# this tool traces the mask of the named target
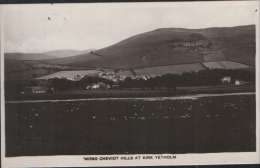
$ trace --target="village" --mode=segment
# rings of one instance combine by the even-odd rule
[[[84,88],[81,88],[81,90],[94,90],[115,89],[120,89],[120,85],[119,84],[123,82],[127,79],[129,79],[133,81],[145,81],[161,76],[151,75],[153,76],[143,75],[128,76],[124,75],[116,75],[115,72],[101,72],[95,77],[101,81],[94,81],[87,84],[85,84]],[[23,85],[19,91],[20,96],[21,95],[42,94],[53,94],[59,90],[53,86],[52,86],[51,82],[53,79],[32,79],[31,81],[25,84],[23,81]],[[223,76],[219,81],[219,85],[217,85],[217,87],[222,86],[239,86],[248,84],[251,82],[247,82],[241,79],[232,78],[231,76]],[[73,76],[66,76],[56,77],[55,79],[60,80],[64,80],[74,82],[80,82],[81,80],[93,77],[94,76],[82,75],[77,75]],[[168,89],[165,87],[156,87],[153,89]],[[106,81],[110,81],[109,83],[107,82],[102,81],[103,78]],[[33,87],[30,83],[34,83]],[[177,87],[180,88],[186,88],[184,87]],[[145,89],[149,89],[147,88],[142,88]]]
[[[150,75],[152,76],[144,75],[127,76],[125,75],[118,75],[114,72],[102,72],[97,75],[98,78],[107,80],[112,82],[115,84],[111,85],[107,84],[103,82],[98,82],[87,85],[86,85],[85,89],[87,90],[106,89],[113,89],[118,88],[118,83],[124,81],[127,77],[132,79],[133,80],[147,80],[156,77],[156,75]],[[45,79],[36,79],[38,78],[30,80],[30,82],[26,85],[30,85],[31,82],[35,83],[39,86],[23,86],[19,94],[23,95],[38,94],[51,94],[55,92],[54,88],[50,86],[49,80],[53,79],[55,78]],[[58,79],[71,81],[76,82],[88,77],[93,77],[93,75],[73,75],[69,76],[66,76],[54,77]],[[26,82],[21,82],[24,83]]]

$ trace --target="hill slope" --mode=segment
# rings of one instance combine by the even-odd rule
[[[90,53],[77,56],[58,59],[45,60],[44,62],[49,63],[61,64],[69,66],[101,67],[105,68],[122,69],[131,69],[172,65],[194,63],[200,63],[214,61],[225,61],[229,60],[239,62],[253,66],[255,66],[255,25],[250,25],[248,26],[229,27],[219,28],[195,29],[167,28],[159,29],[131,37],[109,47],[94,51]]]

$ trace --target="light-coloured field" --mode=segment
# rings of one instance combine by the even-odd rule
[[[227,59],[226,58],[222,52],[223,51],[213,51],[211,52],[203,53],[203,58],[205,62],[219,61],[223,61]]]
[[[209,62],[203,63],[204,65],[210,69],[237,69],[246,68],[250,68],[250,66],[244,64],[231,61],[220,61],[218,62]]]
[[[80,71],[61,71],[48,75],[37,78],[35,79],[44,79],[59,78],[66,78],[75,76],[79,75],[82,76],[89,75],[93,76],[91,75],[96,75],[101,72],[103,71],[95,70],[82,70]]]
[[[123,70],[125,71],[121,71],[115,74],[117,75],[121,75],[130,76],[134,76],[135,75],[133,71],[129,70]]]
[[[199,63],[195,63],[193,64],[189,64],[173,65],[167,66],[153,67],[138,69],[134,69],[137,75],[156,75],[171,74],[182,74],[184,72],[190,72],[195,71],[193,72],[199,71],[204,69],[206,68]]]

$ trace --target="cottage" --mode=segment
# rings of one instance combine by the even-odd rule
[[[242,80],[238,79],[235,80],[235,85],[241,85],[246,83]]]
[[[87,86],[86,87],[87,90],[92,89],[108,89],[112,88],[108,85],[102,82],[98,82],[100,83],[94,84]]]
[[[231,83],[231,77],[227,76],[223,77],[221,79],[222,84],[223,83]]]
[[[92,87],[92,89],[99,89],[100,87],[100,85],[96,84],[95,83]]]

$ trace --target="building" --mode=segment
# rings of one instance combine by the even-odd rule
[[[108,85],[102,82],[98,82],[100,83],[94,84],[87,86],[86,87],[87,90],[96,89],[108,89],[112,88]]]
[[[231,77],[227,76],[223,77],[221,79],[222,84],[223,83],[230,84],[231,82]]]
[[[77,76],[72,76],[66,77],[64,78],[72,81],[79,81],[85,76],[81,75],[75,75]]]
[[[235,85],[241,85],[246,83],[242,80],[238,79],[235,80]]]

